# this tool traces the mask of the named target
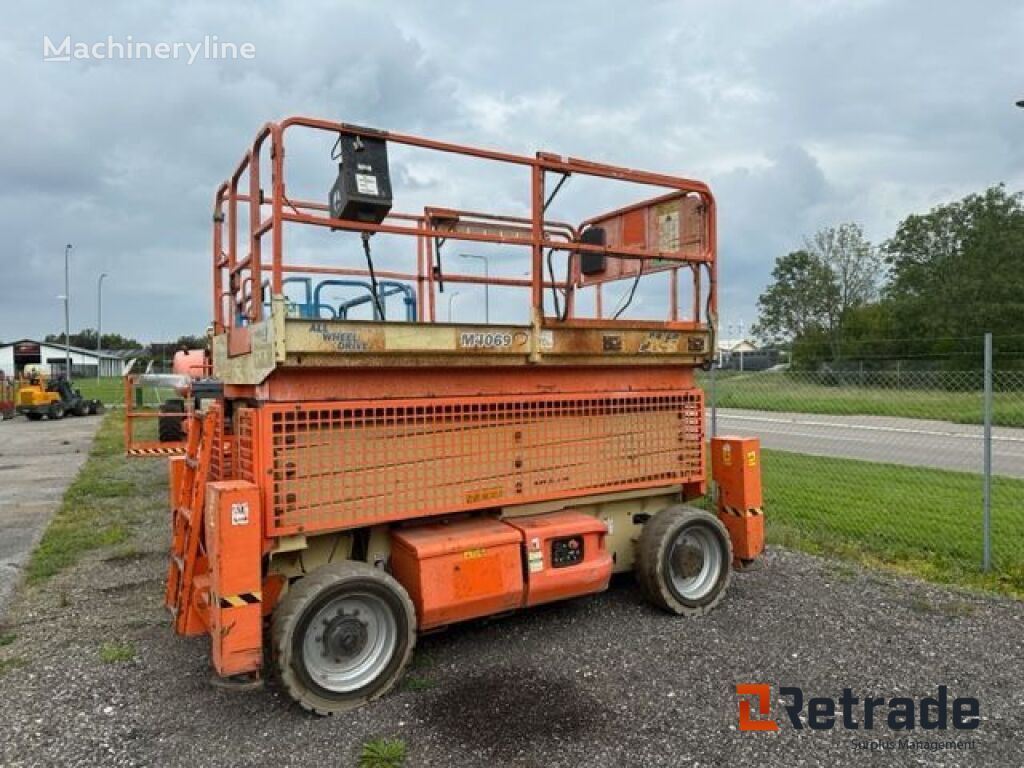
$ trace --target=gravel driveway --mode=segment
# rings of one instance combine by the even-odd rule
[[[602,595],[463,626],[420,639],[413,669],[400,690],[357,712],[331,719],[316,719],[294,707],[271,681],[262,691],[226,692],[210,686],[207,638],[177,639],[160,607],[167,535],[164,510],[155,507],[150,521],[136,529],[133,549],[98,554],[40,587],[24,589],[11,608],[0,649],[0,765],[354,766],[363,742],[381,735],[406,741],[409,766],[760,766],[887,764],[1018,766],[1024,764],[1021,717],[1024,700],[1024,603],[940,588],[784,550],[770,550],[758,569],[735,576],[729,597],[711,615],[692,621],[670,618],[645,605],[627,578]],[[981,728],[964,734],[977,745],[969,751],[883,751],[868,755],[856,747],[865,731],[796,731],[786,722],[774,733],[737,731],[736,683],[802,686],[808,695],[839,696],[845,686],[862,696],[927,696],[946,684],[952,694],[980,698]],[[917,731],[910,732],[917,739],[956,738],[956,732]],[[772,713],[781,723],[785,718],[777,703]]]

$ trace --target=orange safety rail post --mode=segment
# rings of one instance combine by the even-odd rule
[[[582,254],[603,254],[626,264],[633,259],[653,270],[669,270],[676,276],[680,267],[693,269],[694,317],[687,324],[679,319],[677,286],[673,280],[671,312],[662,327],[679,329],[712,324],[717,311],[716,218],[714,197],[704,182],[543,153],[530,157],[313,118],[295,117],[264,125],[228,181],[217,190],[214,206],[213,253],[214,333],[229,330],[230,355],[249,348],[248,325],[263,319],[262,274],[268,270],[271,292],[280,294],[285,274],[368,275],[368,270],[287,264],[283,253],[283,224],[292,223],[367,234],[407,235],[416,239],[415,272],[379,271],[377,276],[416,282],[420,321],[436,322],[437,282],[431,264],[439,244],[447,240],[524,246],[531,250],[528,280],[445,273],[445,282],[530,287],[534,322],[541,325],[603,327],[599,280],[589,280],[585,286],[574,281],[571,268],[568,281],[547,280],[544,274],[544,252],[563,253],[576,262]],[[285,134],[298,129],[381,139],[391,143],[521,167],[530,174],[530,217],[430,208],[423,215],[393,210],[380,223],[331,218],[324,204],[285,197]],[[587,220],[578,227],[545,219],[547,174],[590,176],[658,187],[671,193]],[[701,211],[702,231],[694,235],[692,252],[662,248],[672,239],[633,241],[640,209],[650,218],[654,206],[668,205],[689,195],[699,202],[684,203]],[[622,218],[622,236],[610,246],[578,240],[580,228],[601,221],[615,221]],[[574,288],[593,286],[597,292],[598,320],[587,323],[573,316]],[[544,290],[554,286],[566,291],[566,317],[544,317]],[[248,204],[247,254],[239,251],[238,205]],[[701,269],[707,270],[707,303],[701,308]],[[264,258],[263,237],[270,235],[270,259]],[[262,167],[269,144],[269,185]],[[264,206],[270,207],[270,215],[264,218]],[[247,176],[248,190],[240,189]],[[644,272],[643,266],[627,273]]]
[[[125,454],[130,457],[157,457],[180,456],[186,452],[187,440],[175,441],[141,440],[136,438],[136,428],[142,421],[158,419],[162,416],[172,416],[186,418],[188,407],[185,414],[145,410],[138,409],[136,399],[136,386],[138,379],[133,375],[124,376],[124,405],[125,419],[123,427]]]

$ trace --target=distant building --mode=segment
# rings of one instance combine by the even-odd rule
[[[752,340],[744,339],[719,339],[717,345],[719,367],[723,369],[746,371],[759,371],[769,369],[786,361],[784,355],[780,350],[773,348],[760,349]]]
[[[33,365],[40,366],[52,376],[64,375],[66,366],[66,350],[63,344],[24,339],[0,345],[0,371],[10,377],[21,376],[26,366]],[[72,378],[94,377],[98,374],[105,377],[122,376],[129,361],[135,352],[115,350],[99,352],[72,346],[70,348],[71,372]]]

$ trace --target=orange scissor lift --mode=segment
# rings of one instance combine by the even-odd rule
[[[757,441],[727,438],[712,440],[720,489],[717,515],[687,504],[708,490],[704,401],[693,370],[712,361],[716,295],[715,206],[704,183],[542,153],[531,158],[301,116],[265,125],[215,199],[213,214],[213,373],[224,385],[224,401],[190,414],[185,456],[170,459],[173,538],[166,597],[177,633],[210,635],[214,669],[222,679],[258,679],[272,660],[284,687],[304,707],[323,715],[343,711],[382,694],[401,677],[420,630],[605,590],[613,573],[635,571],[641,590],[654,604],[676,615],[700,615],[717,603],[728,585],[731,564],[753,560],[764,546]],[[393,184],[389,150],[408,181],[440,159],[501,169],[522,185],[525,199],[512,202],[496,181],[491,194],[513,209],[499,214],[436,206],[402,212],[398,197],[419,197],[421,183]],[[629,191],[653,187],[640,201],[571,224],[548,219],[547,211],[569,177]],[[331,148],[339,173],[326,203],[303,197],[285,182],[292,144]],[[447,323],[437,319],[446,291],[471,287],[521,297],[500,302],[497,322],[452,322],[453,293],[449,293]],[[452,244],[487,252],[502,274],[452,271]],[[324,286],[364,291],[345,300],[325,299]],[[605,310],[610,290],[620,297],[614,311]]]

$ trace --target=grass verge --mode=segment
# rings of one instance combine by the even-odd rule
[[[66,492],[60,508],[46,530],[27,567],[27,581],[31,584],[42,582],[77,562],[85,552],[122,543],[127,539],[130,526],[145,519],[147,510],[163,491],[164,475],[146,470],[145,460],[128,461],[123,456],[123,412],[111,412],[105,416],[86,462]]]
[[[1024,598],[1024,480],[997,478],[993,486],[993,572],[981,573],[982,543],[981,478],[975,474],[765,450],[762,459],[768,541],[779,546],[855,560],[875,567],[884,566],[928,580],[987,589]]]
[[[120,377],[105,377],[100,379],[90,378],[75,379],[73,383],[75,389],[79,389],[85,398],[98,399],[106,405],[121,405],[124,401],[124,380]]]
[[[870,415],[940,420],[966,424],[982,424],[982,393],[978,391],[947,391],[939,389],[924,389],[885,387],[825,386],[806,375],[773,373],[716,374],[716,398],[718,407],[833,415]],[[1001,426],[1024,427],[1024,391],[995,392],[993,402],[993,423]],[[702,386],[710,403],[710,379],[703,376]]]

